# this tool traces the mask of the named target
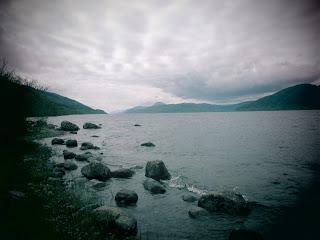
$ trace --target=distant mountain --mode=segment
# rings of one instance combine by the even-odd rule
[[[208,104],[204,103],[198,104],[192,103],[170,104],[157,103],[148,107],[139,106],[126,110],[125,113],[164,113],[187,112],[215,112],[238,111],[255,111],[278,110],[287,110],[320,109],[320,86],[308,84],[302,84],[284,89],[274,94],[259,99],[255,101],[242,102],[237,104],[221,105]]]
[[[105,114],[104,110],[93,109],[81,103],[66,97],[53,93],[42,90],[36,89],[32,87],[20,84],[13,82],[1,80],[3,81],[0,81],[1,91],[7,93],[19,92],[19,96],[12,100],[19,101],[19,99],[24,99],[25,103],[24,111],[26,116],[56,116],[60,115],[83,114]]]

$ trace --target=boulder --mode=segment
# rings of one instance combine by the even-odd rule
[[[95,217],[95,219],[97,224],[101,229],[107,233],[111,233],[114,232],[120,235],[128,236],[131,235],[136,235],[137,233],[137,220],[132,216],[119,208],[113,207],[103,206],[93,210]]]
[[[93,156],[94,155],[90,152],[84,152],[86,153],[76,155],[75,158],[76,160],[81,161],[88,161],[90,157],[91,159]]]
[[[143,184],[144,188],[154,194],[162,194],[166,192],[166,190],[162,184],[161,185],[158,181],[148,178],[150,179],[145,179],[143,182]]]
[[[237,230],[232,230],[229,236],[229,240],[263,240],[263,237],[257,232],[250,230],[243,229],[239,229]]]
[[[61,130],[66,131],[78,131],[80,128],[75,124],[71,122],[67,121],[62,121],[60,127]]]
[[[135,172],[133,170],[124,168],[119,168],[121,169],[116,170],[111,173],[112,175],[112,177],[117,178],[129,178],[133,176]]]
[[[88,142],[83,142],[81,145],[80,150],[88,150],[90,149],[97,150],[101,149],[98,147],[93,145],[92,143]]]
[[[54,145],[63,145],[65,143],[64,139],[58,138],[54,138],[53,140],[52,138],[51,144]]]
[[[194,206],[193,208],[189,209],[188,214],[191,218],[198,218],[204,216],[208,216],[209,214],[210,213],[206,210],[202,208]]]
[[[69,160],[67,160],[64,164],[64,169],[67,170],[71,171],[72,170],[76,170],[78,167],[73,161]]]
[[[83,129],[97,129],[101,128],[101,127],[95,124],[88,122],[86,122],[85,124],[84,122]]]
[[[92,162],[87,165],[83,167],[82,166],[81,172],[86,178],[91,179],[96,179],[101,181],[105,181],[109,179],[111,176],[111,172],[109,168],[103,164],[102,163]]]
[[[161,180],[166,180],[170,179],[170,175],[163,161],[159,160],[154,160],[156,161],[148,161],[146,167],[145,172],[145,176],[151,178],[152,178],[158,181]]]
[[[25,197],[25,193],[19,191],[13,190],[12,190],[8,192],[9,198],[14,200],[18,200],[26,198]]]
[[[66,141],[66,146],[72,148],[73,147],[77,147],[78,145],[77,140],[73,139],[70,139]]]
[[[194,202],[198,200],[198,198],[190,194],[187,194],[182,196],[183,201],[190,202]]]
[[[77,134],[77,131],[70,131],[71,134]]]
[[[141,146],[150,147],[156,147],[154,146],[156,145],[151,142],[145,142],[147,143],[142,143]]]
[[[129,205],[136,204],[137,200],[138,202],[138,197],[137,193],[131,190],[123,189],[118,192],[117,193],[115,197],[115,201],[119,204],[125,205]]]
[[[72,152],[67,150],[63,150],[63,153],[64,159],[71,159],[75,158],[76,154]]]
[[[212,192],[201,196],[199,200],[198,201],[198,206],[212,212],[222,212],[234,215],[245,215],[249,213],[249,209],[248,205],[246,201],[241,194],[239,194],[231,192],[221,192],[223,193],[216,192]]]
[[[134,124],[135,127],[139,127],[143,125],[138,124]]]

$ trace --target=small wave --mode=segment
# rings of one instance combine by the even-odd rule
[[[175,176],[170,179],[169,184],[168,182],[169,187],[180,189],[185,189],[190,192],[200,195],[204,195],[204,194],[208,193],[208,191],[200,188],[198,187],[194,184],[187,183],[186,178],[182,176]]]

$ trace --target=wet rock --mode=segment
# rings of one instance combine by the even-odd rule
[[[257,232],[250,230],[243,229],[239,229],[237,230],[232,230],[229,236],[229,240],[263,240],[263,237]]]
[[[127,189],[123,189],[118,192],[117,193],[115,197],[115,201],[119,204],[125,205],[129,205],[136,204],[136,203],[138,200],[138,196],[136,192]]]
[[[73,147],[77,147],[78,145],[77,140],[73,139],[70,139],[66,141],[66,146],[72,148]]]
[[[147,177],[152,178],[158,181],[161,180],[166,180],[170,179],[170,175],[163,161],[159,160],[154,160],[156,161],[148,161],[146,166],[145,175]]]
[[[136,235],[137,233],[137,220],[132,216],[121,209],[119,208],[113,207],[103,206],[93,210],[97,224],[101,227],[101,229],[105,231],[106,233],[115,232],[118,234],[126,236],[132,235]]]
[[[19,191],[13,190],[11,191],[9,191],[8,194],[10,199],[17,200],[24,199],[25,197],[25,193]]]
[[[111,173],[112,175],[112,177],[117,178],[129,178],[133,176],[134,175],[134,171],[130,169],[121,168],[117,170],[116,170]]]
[[[72,152],[67,150],[63,150],[63,153],[64,159],[71,159],[75,158],[76,154]]]
[[[89,161],[89,159],[93,157],[93,154],[90,152],[84,152],[86,153],[76,155],[75,158],[76,160],[81,161]]]
[[[95,124],[88,122],[86,122],[85,124],[84,122],[83,129],[97,129],[101,128],[101,127]]]
[[[50,129],[56,129],[58,127],[56,125],[52,124],[47,124],[47,128]]]
[[[63,169],[57,168],[53,170],[52,177],[55,178],[61,178],[65,175],[65,171]]]
[[[54,145],[63,145],[65,143],[64,139],[58,138],[54,138],[53,140],[52,138],[51,144]]]
[[[70,134],[77,134],[77,131],[70,131]]]
[[[97,135],[92,135],[91,137],[96,138],[100,137]]]
[[[143,182],[143,184],[144,188],[154,194],[162,194],[166,192],[166,190],[164,186],[162,185],[157,181],[149,178],[150,179],[145,179]]]
[[[156,145],[151,142],[145,142],[147,143],[142,143],[141,146],[150,147],[156,147],[154,146]]]
[[[138,124],[134,124],[135,127],[139,127],[143,125]]]
[[[73,161],[69,160],[67,160],[64,164],[64,169],[66,170],[73,171],[71,170],[76,170],[78,167]]]
[[[97,150],[101,149],[98,147],[93,145],[92,143],[88,142],[83,142],[81,145],[80,150],[88,150],[90,149]]]
[[[182,196],[183,201],[190,202],[194,202],[198,200],[198,198],[190,194],[187,194]]]
[[[191,218],[198,218],[204,216],[208,216],[209,214],[210,213],[206,210],[202,208],[198,207],[194,206],[196,207],[194,207],[190,209],[189,209],[188,213]]]
[[[82,166],[81,172],[86,178],[91,179],[96,179],[101,181],[105,181],[109,179],[111,176],[111,172],[109,168],[103,164],[101,163],[93,162],[89,164],[83,167]]]
[[[249,209],[248,205],[246,201],[241,194],[239,194],[231,192],[221,192],[223,193],[216,192],[212,192],[201,196],[199,200],[198,201],[198,206],[212,212],[222,212],[234,215],[245,215],[249,213]]]
[[[80,128],[75,124],[71,122],[67,121],[62,121],[60,127],[61,130],[66,131],[78,131]]]

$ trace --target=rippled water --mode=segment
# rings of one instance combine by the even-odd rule
[[[306,187],[313,177],[310,166],[319,160],[320,146],[319,111],[278,111],[274,112],[250,112],[154,114],[90,115],[77,115],[48,118],[49,122],[59,125],[62,120],[69,120],[81,126],[87,121],[103,125],[102,129],[92,130],[81,129],[77,135],[67,135],[63,137],[76,139],[80,142],[89,141],[102,148],[96,152],[112,170],[121,167],[144,166],[148,160],[162,159],[173,177],[167,183],[167,193],[162,195],[152,195],[143,189],[144,169],[139,169],[131,179],[111,179],[103,189],[95,190],[90,187],[90,182],[81,177],[80,168],[65,177],[72,182],[82,182],[87,187],[83,197],[95,196],[94,201],[115,206],[114,195],[120,188],[127,188],[136,191],[140,197],[136,206],[125,209],[137,218],[139,230],[138,236],[143,239],[226,239],[231,229],[237,227],[246,227],[264,232],[267,227],[281,212],[281,207],[291,205],[297,200],[302,189]],[[259,204],[248,217],[234,217],[222,214],[212,214],[208,217],[197,219],[190,219],[187,212],[189,208],[196,204],[182,201],[182,195],[191,192],[200,194],[212,190],[224,190],[240,192],[248,200]],[[63,162],[62,151],[64,146],[55,146],[56,156],[51,160]],[[157,146],[153,148],[140,147],[140,143],[152,141]],[[50,145],[51,138],[43,141]],[[137,122],[142,127],[133,127]],[[80,149],[72,149],[80,153]],[[97,134],[98,138],[90,137]]]

